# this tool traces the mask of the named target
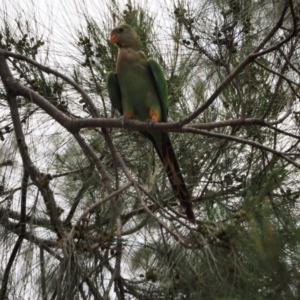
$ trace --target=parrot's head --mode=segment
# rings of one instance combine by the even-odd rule
[[[140,50],[141,46],[140,38],[134,28],[129,25],[125,24],[124,24],[114,28],[111,32],[110,37],[110,41],[115,44],[120,48],[131,48],[135,50]]]

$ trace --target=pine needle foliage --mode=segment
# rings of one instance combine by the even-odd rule
[[[0,299],[247,299],[299,299],[299,239],[300,159],[299,53],[300,7],[298,1],[244,0],[225,0],[158,2],[128,1],[67,1],[57,6],[33,1],[23,5],[17,0],[5,1],[0,6],[0,218]],[[165,72],[170,102],[168,120],[175,125],[167,128],[185,180],[192,198],[197,221],[195,226],[188,222],[177,204],[163,168],[150,142],[138,132],[146,129],[139,123],[124,124],[109,100],[106,83],[108,73],[115,70],[117,48],[108,40],[111,29],[123,22],[134,26],[140,36],[144,53],[159,62]]]

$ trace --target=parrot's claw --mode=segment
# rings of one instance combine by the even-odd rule
[[[126,117],[128,116],[123,115],[121,118],[122,122],[122,126],[124,126],[125,122],[126,124],[127,122],[130,118]]]
[[[157,123],[157,121],[153,119],[147,119],[146,122],[148,125],[148,127],[153,127],[151,126]]]

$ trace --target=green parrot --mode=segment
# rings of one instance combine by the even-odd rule
[[[112,72],[109,73],[107,82],[109,95],[113,106],[119,111],[123,118],[136,119],[142,121],[163,122],[167,122],[168,108],[168,97],[166,81],[162,70],[159,64],[153,59],[147,59],[145,55],[141,50],[141,44],[139,36],[131,26],[125,24],[112,29],[110,37],[110,41],[119,47],[116,69],[116,73]],[[191,200],[169,138],[167,133],[155,132],[140,132],[152,142],[165,168],[175,196],[190,222],[195,223],[195,217],[193,212]]]

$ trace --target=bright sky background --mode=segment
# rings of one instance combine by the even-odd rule
[[[53,67],[57,68],[61,61],[64,66],[69,53],[76,50],[72,46],[78,39],[77,31],[85,27],[85,22],[84,15],[91,16],[101,27],[103,20],[112,20],[111,13],[107,8],[113,6],[113,0],[67,0],[63,1],[59,0],[31,0],[27,1],[19,0],[0,0],[0,15],[7,15],[7,21],[15,25],[15,20],[19,20],[23,23],[28,20],[31,21],[31,26],[38,35],[43,36],[43,40],[51,40],[50,56],[58,63]],[[134,6],[138,5],[146,9],[153,18],[155,23],[155,28],[158,38],[159,45],[168,45],[171,39],[171,35],[172,22],[170,16],[174,17],[174,12],[175,0],[165,0],[161,1],[157,0],[150,1],[144,0],[116,0],[122,10],[126,9],[126,5],[129,1]],[[172,50],[165,46],[161,53],[167,55]],[[108,28],[104,29],[108,36],[113,24],[108,24]],[[116,26],[120,23],[116,19]]]
[[[0,4],[0,10],[8,12],[8,18],[14,19],[32,15],[33,19],[37,20],[37,25],[40,26],[39,30],[45,27],[49,29],[52,28],[54,33],[62,33],[70,30],[73,26],[85,23],[82,15],[86,13],[96,19],[100,20],[106,17],[109,12],[106,7],[114,1],[106,0],[102,1],[90,0],[68,0],[64,1],[58,0],[32,0],[28,1],[18,0],[2,0]],[[151,15],[155,18],[156,22],[161,22],[167,18],[162,14],[169,10],[169,14],[173,14],[174,6],[173,1],[166,0],[164,1],[155,0],[150,2],[150,1],[141,0],[133,1],[119,0],[121,1],[115,1],[121,5],[122,9],[126,8],[125,4],[129,2],[145,8],[149,11]],[[22,12],[21,16],[18,12]]]

